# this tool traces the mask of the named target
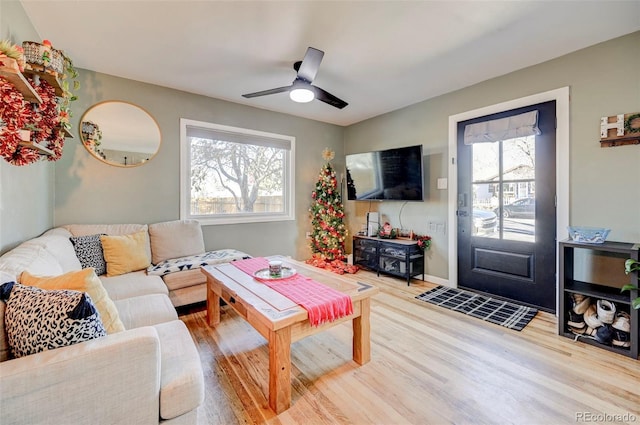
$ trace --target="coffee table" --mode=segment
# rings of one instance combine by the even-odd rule
[[[370,297],[378,293],[378,288],[359,282],[355,283],[336,274],[284,257],[275,256],[268,258],[282,260],[284,266],[292,267],[299,273],[350,296],[353,303],[353,314],[349,316],[315,327],[310,325],[307,311],[299,305],[230,264],[203,267],[202,271],[207,276],[207,314],[209,326],[214,326],[220,323],[220,298],[225,301],[268,341],[269,357],[269,380],[268,395],[269,405],[274,412],[279,413],[289,408],[291,403],[291,357],[290,352],[292,342],[325,330],[351,319],[353,328],[353,342],[352,357],[355,362],[361,365],[370,361]]]

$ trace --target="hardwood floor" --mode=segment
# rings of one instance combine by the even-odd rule
[[[189,328],[199,349],[205,377],[205,401],[199,412],[200,424],[389,424],[511,424],[640,423],[640,361],[556,335],[556,318],[551,314],[541,313],[520,333],[416,300],[415,296],[434,285],[415,280],[409,288],[402,280],[359,271],[352,279],[377,285],[381,292],[371,300],[372,360],[361,367],[351,360],[351,324],[346,323],[292,344],[292,407],[278,416],[269,409],[266,396],[268,381],[268,350],[264,339],[227,306],[222,308],[221,323],[215,328],[207,327],[204,306],[181,312],[180,316]]]

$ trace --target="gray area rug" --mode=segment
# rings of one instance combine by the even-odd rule
[[[537,309],[520,305],[510,302],[486,296],[469,291],[442,286],[438,286],[415,297],[417,299],[474,317],[515,330],[520,331],[534,318],[537,313]]]

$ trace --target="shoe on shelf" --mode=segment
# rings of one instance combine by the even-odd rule
[[[612,330],[613,334],[611,344],[616,347],[627,348],[631,347],[630,333],[614,328]]]
[[[569,325],[568,328],[570,332],[577,336],[581,336],[584,335],[587,330],[587,329],[586,325],[582,324],[584,325],[580,327],[576,327]]]
[[[598,319],[603,323],[608,324],[612,324],[614,320],[616,311],[616,307],[614,303],[610,301],[604,300],[597,300],[597,311]]]
[[[596,339],[595,338],[597,331],[596,329],[590,327],[585,325],[586,326],[584,326],[580,328],[576,328],[569,326],[569,331],[575,335],[576,335],[575,341],[576,339],[577,341],[578,337],[584,337],[592,339]]]
[[[569,310],[568,313],[568,318],[567,325],[571,327],[578,328],[584,328],[585,324],[584,318],[583,314],[579,314],[574,312],[573,310]]]
[[[591,299],[581,294],[574,293],[571,295],[572,301],[572,309],[575,313],[580,314],[584,314],[588,307],[591,303]]]
[[[596,331],[595,339],[600,343],[606,345],[611,345],[613,338],[613,329],[609,325],[600,326]]]
[[[596,311],[596,307],[594,304],[590,304],[586,310],[584,314],[584,320],[587,325],[592,328],[598,328],[603,326],[603,322],[599,318]]]
[[[617,330],[627,333],[631,332],[630,331],[630,315],[626,312],[622,311],[618,311],[612,324],[612,327]]]

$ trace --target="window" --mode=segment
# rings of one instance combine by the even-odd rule
[[[295,138],[287,136],[185,119],[181,119],[181,219],[198,219],[203,225],[294,220],[294,174]]]

